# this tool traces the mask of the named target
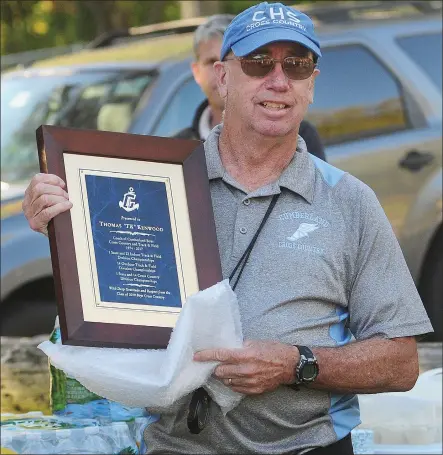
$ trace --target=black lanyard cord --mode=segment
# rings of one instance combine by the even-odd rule
[[[278,199],[281,193],[279,193],[274,195],[268,208],[262,220],[260,225],[250,243],[240,259],[233,270],[229,278],[233,291],[236,287],[242,274],[251,252],[261,231],[275,206]],[[241,265],[241,267],[234,283],[232,285],[232,281],[236,272]]]
[[[188,428],[192,434],[199,434],[205,426],[209,418],[209,409],[211,401],[212,401],[209,395],[203,387],[201,387],[194,392],[189,405],[187,420]],[[229,278],[230,283],[232,283],[233,277],[239,268],[239,271],[234,284],[231,284],[233,290],[235,290],[253,248],[260,233],[271,213],[281,193],[274,195],[257,231],[240,259],[236,265]]]

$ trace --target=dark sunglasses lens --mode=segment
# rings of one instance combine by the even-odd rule
[[[274,67],[274,63],[272,59],[263,58],[261,59],[241,59],[241,65],[242,69],[245,74],[252,77],[263,77],[267,75]]]
[[[315,65],[312,59],[308,57],[288,57],[284,59],[283,65],[283,69],[286,74],[290,79],[295,80],[302,80],[306,79],[311,76],[314,70]]]

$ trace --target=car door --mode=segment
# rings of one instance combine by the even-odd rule
[[[190,71],[179,80],[175,90],[171,94],[153,129],[152,134],[156,136],[169,137],[174,135],[180,131],[192,125],[193,118],[196,111],[205,98],[203,93],[195,81]]]
[[[396,76],[368,46],[361,42],[323,46],[319,67],[321,72],[316,81],[314,102],[306,116],[317,128],[326,146],[326,155],[329,162],[339,168],[349,172],[367,184],[374,190],[386,213],[399,240],[409,211],[417,196],[420,189],[441,164],[441,129],[430,127],[421,109]]]
[[[205,97],[193,77],[190,65],[191,57],[176,61],[162,62],[159,68],[159,75],[147,101],[142,106],[135,120],[129,129],[129,133],[171,137],[181,130],[191,126],[195,112]]]

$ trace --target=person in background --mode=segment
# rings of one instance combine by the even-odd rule
[[[213,65],[219,58],[224,33],[234,16],[229,14],[219,14],[209,17],[207,21],[199,26],[194,33],[194,60],[191,65],[194,78],[206,97],[206,98],[197,109],[190,127],[184,129],[173,136],[177,138],[206,140],[211,130],[222,121],[222,115],[224,108],[224,102],[219,96]],[[299,134],[305,142],[308,152],[326,161],[323,144],[315,127],[304,119],[300,125]]]

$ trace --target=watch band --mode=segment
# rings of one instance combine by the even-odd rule
[[[308,359],[312,358],[312,359],[316,360],[315,356],[311,350],[308,347],[299,345],[295,345],[295,347],[297,347],[299,351],[301,356],[303,355],[304,357]]]
[[[318,375],[319,370],[317,360],[311,349],[305,346],[297,345],[296,346],[298,349],[300,354],[300,358],[298,363],[295,369],[295,384],[299,385],[300,384],[308,384],[313,382]],[[316,371],[314,376],[310,379],[306,379],[303,375],[303,371],[306,366],[307,365],[315,366],[314,367]]]

